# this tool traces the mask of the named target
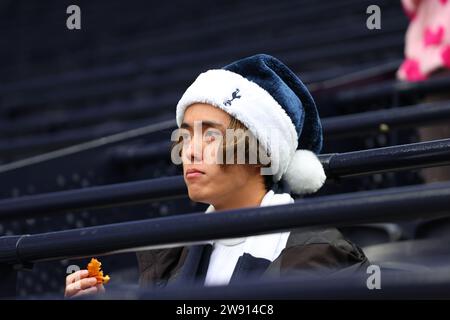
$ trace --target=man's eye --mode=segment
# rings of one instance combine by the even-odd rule
[[[208,140],[213,140],[217,138],[220,134],[219,132],[211,130],[209,130],[205,132],[205,138],[210,139]]]
[[[183,133],[182,135],[181,133],[181,138],[184,143],[188,143],[189,142],[191,137],[189,133]]]

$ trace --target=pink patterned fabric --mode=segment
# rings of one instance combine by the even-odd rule
[[[450,68],[450,0],[402,0],[403,7],[406,14],[410,19],[410,23],[406,33],[405,44],[405,59],[401,66],[397,72],[397,78],[402,80],[411,81],[422,81],[427,79],[430,74],[440,68]]]

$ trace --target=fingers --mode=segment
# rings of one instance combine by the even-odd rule
[[[80,270],[71,274],[66,277],[66,286],[68,286],[70,284],[80,280],[81,279],[88,277],[89,272],[87,271],[89,270]]]
[[[89,277],[89,273],[88,270],[80,270],[71,274],[66,277],[66,287],[64,297],[77,297],[86,295],[91,294],[100,293],[104,293],[105,291],[103,284],[97,284],[97,279],[94,277]]]
[[[101,294],[105,292],[105,288],[104,288],[103,284],[99,284],[94,287],[92,287],[82,290],[79,291],[72,296],[70,297],[79,297],[96,294]]]
[[[74,295],[78,292],[86,289],[90,289],[92,287],[96,288],[97,280],[94,276],[89,278],[85,278],[77,281],[66,286],[65,295],[66,297],[70,297]]]
[[[82,290],[78,291],[77,293],[71,296],[72,298],[85,296],[90,295],[96,294],[98,292],[98,288],[95,286]]]

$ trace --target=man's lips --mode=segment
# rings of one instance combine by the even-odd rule
[[[201,176],[205,173],[201,171],[196,169],[188,169],[186,172],[186,178],[193,178]]]

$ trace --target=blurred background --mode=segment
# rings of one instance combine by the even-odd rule
[[[420,132],[421,119],[391,127],[383,122],[369,130],[332,130],[333,125],[345,124],[348,118],[336,118],[367,112],[387,112],[391,109],[426,105],[434,110],[449,106],[449,76],[445,71],[421,81],[406,81],[397,78],[397,72],[404,62],[405,36],[410,22],[400,1],[362,0],[316,1],[309,0],[185,1],[42,1],[2,0],[0,6],[0,201],[34,195],[178,175],[182,170],[170,162],[170,135],[175,126],[175,106],[184,91],[199,73],[257,53],[271,54],[287,64],[307,85],[315,99],[325,128],[323,153],[341,153],[450,137],[435,131],[437,125],[449,127],[449,117],[431,117],[426,125],[436,124],[431,131]],[[205,205],[193,203],[187,197],[88,210],[66,210],[57,214],[31,213],[23,217],[0,216],[0,236],[39,233],[200,211],[206,209]],[[426,220],[355,226],[341,229],[345,235],[363,248],[443,236],[450,226],[447,219],[437,221]],[[449,167],[442,167],[440,173],[427,175],[424,170],[399,171],[332,180],[317,195],[322,195],[379,189],[446,180]],[[67,265],[87,265],[89,258],[37,263],[31,270],[22,270],[18,273],[17,292],[19,297],[48,293],[63,294]],[[102,257],[105,272],[117,283],[137,284],[138,273],[135,255],[129,253]],[[81,10],[81,30],[69,30],[66,26],[67,6],[77,4]],[[367,6],[376,4],[381,10],[381,29],[367,29]]]

